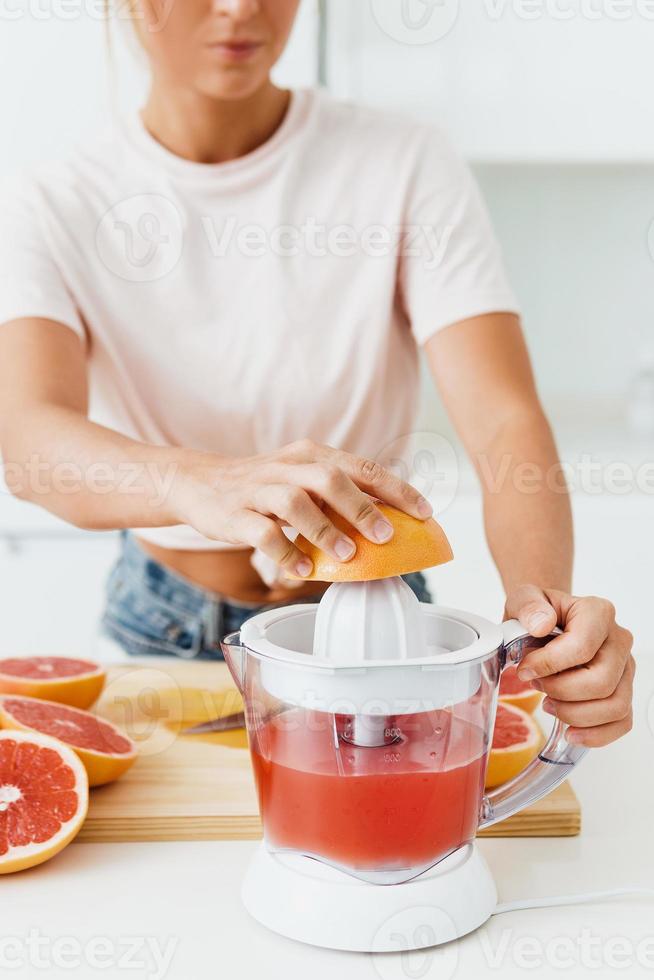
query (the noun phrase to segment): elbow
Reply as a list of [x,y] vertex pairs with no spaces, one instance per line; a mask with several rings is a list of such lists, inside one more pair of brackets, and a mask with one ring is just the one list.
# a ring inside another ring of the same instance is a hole
[[520,403],[510,406],[506,412],[500,414],[492,420],[492,427],[489,432],[485,447],[487,451],[491,451],[496,447],[508,442],[513,442],[516,438],[520,438],[523,434],[533,439],[553,439],[553,433],[551,425],[539,401]]

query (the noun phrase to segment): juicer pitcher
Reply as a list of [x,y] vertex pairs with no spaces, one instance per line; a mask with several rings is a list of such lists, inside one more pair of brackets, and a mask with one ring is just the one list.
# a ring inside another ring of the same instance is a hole
[[352,666],[344,655],[331,662],[312,653],[318,605],[305,604],[271,609],[255,616],[221,642],[226,660],[245,701],[247,727],[266,845],[270,852],[305,855],[362,880],[378,884],[395,884],[414,879],[472,840],[480,828],[490,826],[536,801],[565,779],[587,749],[565,742],[565,725],[557,721],[548,740],[532,763],[514,780],[486,793],[484,779],[493,731],[501,671],[509,664],[518,664],[527,650],[550,640],[531,638],[517,621],[505,622],[501,628],[471,613],[419,603],[426,646],[418,652],[406,648],[402,660],[375,659],[374,654]]

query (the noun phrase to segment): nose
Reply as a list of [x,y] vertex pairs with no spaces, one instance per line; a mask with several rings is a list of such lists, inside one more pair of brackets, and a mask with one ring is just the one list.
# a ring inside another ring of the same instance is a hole
[[249,20],[259,12],[260,8],[260,4],[259,0],[214,0],[214,9],[218,14],[229,17],[233,22],[244,22]]

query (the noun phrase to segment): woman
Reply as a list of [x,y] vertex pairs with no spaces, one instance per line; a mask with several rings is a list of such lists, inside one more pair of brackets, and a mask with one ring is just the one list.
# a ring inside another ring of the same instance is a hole
[[[418,347],[422,347],[445,404],[481,477],[505,467],[500,493],[484,484],[486,533],[506,590],[506,616],[518,617],[533,635],[544,636],[559,622],[565,634],[525,659],[521,672],[549,695],[546,708],[571,724],[569,738],[590,745],[605,745],[631,728],[631,634],[617,625],[610,601],[571,596],[572,538],[569,499],[546,479],[522,493],[517,473],[526,461],[545,477],[559,466],[555,446],[537,396],[515,304],[479,194],[469,172],[432,127],[335,102],[322,93],[282,91],[269,78],[292,27],[299,0],[196,0],[170,5],[144,0],[134,20],[153,78],[144,111],[85,144],[68,160],[7,188],[1,208],[0,301],[0,435],[10,489],[82,528],[124,529],[124,551],[110,582],[105,628],[130,651],[218,657],[220,636],[265,605],[314,599],[326,588],[307,581],[292,589],[285,572],[308,576],[312,567],[282,529],[294,527],[341,561],[351,558],[354,546],[323,514],[326,501],[372,541],[383,542],[393,534],[374,501],[386,501],[423,520],[432,512],[427,501],[378,462],[386,447],[411,430],[417,405]],[[429,598],[422,575],[406,577],[421,599]],[[268,578],[262,558],[280,571]]]

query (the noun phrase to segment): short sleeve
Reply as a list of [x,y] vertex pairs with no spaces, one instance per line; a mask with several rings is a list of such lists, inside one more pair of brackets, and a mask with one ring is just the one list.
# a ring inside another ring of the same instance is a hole
[[50,319],[68,326],[85,342],[86,336],[84,326],[73,298],[66,284],[62,269],[55,259],[48,241],[45,202],[41,201],[37,186],[27,181],[12,181],[3,184],[0,190],[0,325],[19,318],[34,317]]
[[430,129],[423,133],[407,197],[406,219],[400,256],[400,290],[416,343],[422,345],[440,329],[464,319],[492,312],[520,312],[516,298],[508,282],[500,249],[478,186],[468,166],[453,150],[438,130]]

